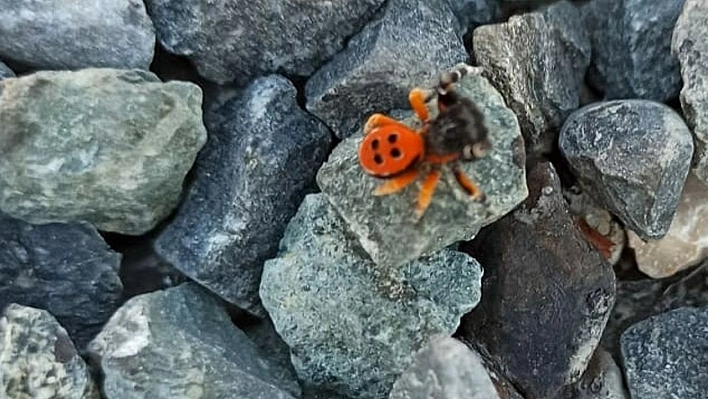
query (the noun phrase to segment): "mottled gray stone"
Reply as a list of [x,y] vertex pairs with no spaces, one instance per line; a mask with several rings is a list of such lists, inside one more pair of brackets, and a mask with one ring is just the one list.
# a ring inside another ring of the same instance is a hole
[[508,22],[480,27],[474,31],[474,52],[477,63],[483,68],[485,74],[503,95],[508,106],[516,113],[525,141],[527,152],[551,152],[555,145],[558,130],[567,116],[579,106],[580,90],[590,59],[590,40],[582,24],[580,13],[577,8],[565,0],[541,11],[511,17]]
[[446,337],[432,341],[416,354],[411,365],[394,384],[388,399],[499,399],[497,392],[478,354],[473,351],[456,339]]
[[565,387],[552,399],[631,399],[624,385],[623,373],[610,354],[601,348],[597,348],[590,361],[581,379],[577,382],[571,385]]
[[306,197],[298,212],[288,225],[278,257],[265,263],[260,294],[278,332],[291,349],[293,363],[302,382],[357,398],[382,398],[388,394],[394,381],[412,362],[412,353],[436,336],[450,336],[458,326],[460,317],[474,307],[480,299],[479,285],[482,273],[480,265],[469,256],[448,248],[392,270],[377,268],[346,229],[346,224],[322,194],[311,194]]
[[104,376],[103,391],[107,399],[162,398],[168,393],[170,398],[292,399],[300,394],[296,381],[281,380],[273,376],[272,367],[246,335],[233,325],[228,315],[217,300],[196,284],[188,283],[175,288],[137,296],[125,303],[108,322],[101,333],[89,344],[88,351],[99,365]]
[[672,40],[672,52],[678,57],[683,83],[680,95],[680,99],[684,117],[693,134],[696,148],[693,160],[693,165],[696,175],[708,185],[708,64],[706,60],[708,56],[708,2],[701,0],[686,0],[683,10],[677,21]]
[[65,329],[46,311],[11,303],[4,311],[0,320],[0,397],[8,399],[96,399],[100,397],[98,390],[83,359],[79,356]]
[[15,77],[15,75],[13,71],[3,63],[0,60],[0,80],[11,77]]
[[91,222],[100,230],[136,235],[146,233],[171,212],[178,202],[184,178],[206,139],[206,132],[201,120],[201,91],[195,84],[183,82],[162,83],[153,73],[139,70],[85,69],[79,71],[41,72],[19,78],[6,79],[0,82],[0,165],[0,209],[13,216],[35,223],[81,220]]
[[684,399],[703,399],[708,391],[708,326],[708,307],[702,308],[681,308],[648,318],[632,326],[623,333],[621,340],[622,354],[628,388],[633,399],[679,398]]
[[343,48],[346,40],[363,27],[366,22],[382,4],[384,0],[344,0],[321,2],[305,2],[298,0],[276,0],[267,2],[240,0],[233,1],[191,0],[183,1],[161,0],[145,0],[157,30],[158,41],[170,52],[188,57],[195,65],[202,76],[218,83],[234,81],[238,84],[245,84],[254,77],[271,73],[306,76],[311,74],[322,64]]
[[0,35],[3,39],[0,43],[0,57],[39,69],[78,69],[92,67],[106,67],[123,69],[138,68],[148,70],[154,54],[155,36],[153,25],[146,12],[144,3],[139,0],[96,0],[87,2],[76,1],[37,0],[27,1],[0,0]]
[[685,0],[592,0],[584,7],[583,16],[592,41],[592,59],[588,75],[590,83],[605,94],[605,99],[638,98],[658,101],[662,102],[676,97],[681,87],[681,80],[678,61],[671,53],[671,34]]
[[0,213],[0,310],[11,303],[20,304],[48,310],[68,331],[73,340],[80,349],[91,340],[120,304],[122,285],[118,275],[121,255],[112,251],[93,227],[85,223],[33,225]]
[[348,42],[347,48],[338,54],[311,77],[306,85],[307,109],[322,120],[341,138],[348,137],[355,133],[373,112],[384,112],[394,109],[408,107],[408,92],[415,86],[431,86],[436,83],[441,71],[467,59],[467,55],[458,30],[459,25],[446,0],[389,0],[381,16],[369,24]]
[[579,380],[599,342],[613,305],[615,296],[615,278],[612,268],[585,239],[574,222],[562,196],[559,178],[550,163],[539,163],[528,171],[529,196],[519,208],[479,233],[468,249],[484,265],[483,296],[480,305],[462,319],[462,335],[480,348],[527,398],[550,398],[564,386]]
[[662,238],[667,232],[678,205],[679,198],[690,168],[691,157],[693,153],[693,142],[690,132],[679,115],[670,108],[660,103],[642,100],[617,100],[588,105],[572,114],[565,123],[560,133],[559,146],[572,169],[581,182],[602,206],[620,218],[624,224],[644,239]]
[[279,241],[288,221],[295,213],[306,193],[314,183],[316,171],[324,161],[330,145],[331,135],[323,124],[300,109],[296,102],[296,88],[286,79],[276,75],[257,79],[239,96],[224,105],[217,113],[219,122],[209,123],[210,139],[197,159],[194,176],[195,181],[177,215],[159,236],[155,244],[157,252],[181,271],[231,303],[258,315],[264,314],[258,299],[258,289],[264,260],[276,255]]
[[490,23],[500,16],[500,0],[448,0],[451,10],[457,18],[459,22],[462,35],[471,29],[478,26]]
[[[373,196],[372,191],[383,181],[364,173],[359,163],[357,153],[363,135],[359,134],[341,142],[333,151],[328,161],[318,172],[317,181],[322,191],[337,209],[373,260],[380,265],[396,266],[417,258],[423,254],[431,253],[458,241],[472,238],[482,226],[492,223],[518,205],[527,195],[525,180],[525,159],[523,142],[516,117],[505,105],[502,97],[487,80],[477,75],[469,75],[456,86],[458,93],[471,99],[478,105],[483,114],[493,148],[487,157],[471,163],[460,163],[462,169],[486,194],[486,204],[474,201],[459,186],[449,168],[444,168],[441,180],[438,184],[430,206],[420,221],[415,220],[415,203],[419,190],[417,182],[398,193],[386,196]],[[409,118],[405,123],[414,124],[416,120]],[[437,109],[433,100],[430,108]]]

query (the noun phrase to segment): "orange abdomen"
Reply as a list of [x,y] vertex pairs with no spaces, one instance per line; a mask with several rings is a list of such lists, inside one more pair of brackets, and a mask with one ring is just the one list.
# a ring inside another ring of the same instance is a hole
[[359,147],[359,161],[365,172],[376,177],[388,177],[401,173],[410,167],[423,156],[424,148],[424,142],[421,135],[410,129],[406,129],[393,125],[388,125],[375,129],[365,136]]

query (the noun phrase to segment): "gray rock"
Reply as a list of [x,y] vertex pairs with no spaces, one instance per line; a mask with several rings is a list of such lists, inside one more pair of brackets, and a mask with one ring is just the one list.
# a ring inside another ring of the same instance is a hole
[[585,25],[590,33],[592,42],[592,59],[588,75],[590,83],[605,94],[605,99],[638,98],[658,101],[662,102],[676,97],[681,87],[681,80],[678,61],[671,53],[671,34],[685,0],[594,0],[587,3],[583,11]]
[[462,343],[452,338],[445,337],[432,341],[415,355],[412,365],[396,380],[388,399],[499,399],[497,392],[478,354],[471,350]]
[[682,13],[677,21],[672,40],[672,51],[679,59],[683,85],[680,95],[680,99],[684,117],[693,134],[696,148],[693,160],[693,165],[696,175],[708,185],[708,65],[705,61],[708,57],[708,3],[701,0],[686,0]]
[[384,0],[342,0],[334,2],[305,2],[294,0],[277,0],[266,2],[238,0],[232,1],[191,0],[187,1],[157,0],[146,0],[149,12],[155,24],[159,41],[170,52],[188,57],[195,64],[201,76],[218,83],[235,82],[241,85],[258,76],[276,72],[291,75],[307,76],[344,47],[345,41],[364,26],[366,22],[382,4]]
[[15,75],[13,71],[3,63],[0,60],[0,80],[11,77],[15,77]]
[[481,268],[475,260],[459,252],[447,249],[407,264],[394,271],[379,268],[372,262],[347,230],[344,222],[322,194],[311,194],[306,197],[298,212],[288,225],[278,257],[266,262],[260,292],[263,304],[272,318],[277,331],[291,349],[293,363],[302,382],[357,398],[382,398],[388,394],[394,381],[412,362],[412,353],[436,336],[450,336],[455,330],[462,315],[474,307],[480,299]]
[[572,218],[562,195],[559,179],[553,167],[547,163],[539,163],[528,172],[529,196],[519,208],[479,233],[468,249],[485,267],[484,294],[478,307],[463,318],[462,336],[480,347],[481,353],[487,354],[524,395],[531,398],[550,398],[564,386],[579,380],[599,342],[613,305],[615,294],[615,277],[611,267],[598,252],[587,243]]
[[87,2],[44,0],[22,1],[0,0],[0,37],[4,38],[0,43],[0,57],[11,60],[39,69],[78,69],[92,67],[104,67],[124,69],[138,68],[148,70],[154,54],[155,36],[153,25],[146,12],[145,6],[141,0],[99,0]]
[[84,361],[78,354],[66,331],[48,312],[11,303],[4,311],[0,320],[0,392],[3,398],[12,399],[36,398],[57,399],[98,399],[100,396],[97,388]]
[[603,207],[620,218],[623,223],[644,239],[662,238],[667,232],[678,205],[681,192],[689,171],[693,147],[693,142],[690,132],[679,115],[663,104],[642,100],[618,100],[589,105],[577,111],[568,118],[561,131],[559,142],[560,149],[580,181]]
[[86,69],[74,72],[40,72],[20,78],[3,80],[0,84],[0,166],[0,209],[12,216],[36,223],[81,220],[91,222],[100,230],[136,235],[146,233],[171,212],[178,202],[183,180],[206,139],[206,132],[201,120],[201,91],[195,84],[181,82],[162,83],[153,73],[137,70]]
[[323,124],[300,109],[296,102],[296,89],[287,79],[274,75],[255,80],[242,95],[224,105],[220,111],[222,123],[210,123],[210,141],[197,159],[194,183],[176,217],[159,236],[155,245],[158,253],[180,270],[226,300],[252,313],[265,315],[258,299],[258,290],[264,260],[276,255],[279,241],[288,221],[294,214],[309,188],[314,185],[316,171],[325,160],[331,138],[330,133]]
[[590,59],[590,40],[582,24],[580,13],[577,8],[565,0],[541,11],[511,17],[507,23],[481,26],[474,31],[474,50],[476,61],[483,69],[485,74],[503,95],[508,106],[516,113],[525,141],[527,152],[550,152],[555,146],[558,129],[570,113],[579,107],[580,90]]
[[467,59],[467,55],[459,33],[459,25],[446,0],[389,0],[379,18],[369,24],[349,41],[346,49],[339,53],[309,79],[306,85],[307,109],[322,120],[342,139],[355,133],[373,112],[384,112],[399,108],[408,108],[408,92],[415,86],[431,86],[437,83],[439,72]]
[[[486,205],[472,200],[459,186],[449,168],[444,168],[442,177],[433,196],[432,202],[422,219],[416,222],[414,205],[419,191],[417,183],[398,193],[386,196],[372,196],[372,191],[383,181],[364,173],[358,161],[358,147],[362,138],[361,134],[343,141],[334,149],[328,161],[318,172],[317,181],[322,191],[346,221],[352,232],[357,236],[363,247],[377,264],[395,267],[422,255],[432,253],[458,241],[472,238],[481,227],[496,220],[519,204],[527,195],[525,180],[525,159],[523,142],[515,115],[505,105],[502,97],[484,78],[474,75],[469,75],[455,87],[458,92],[474,101],[483,113],[493,149],[487,157],[471,163],[461,163],[461,168],[486,194]],[[412,125],[413,118],[403,121]],[[433,101],[431,108],[437,109]]]
[[173,398],[292,399],[300,393],[296,382],[279,380],[273,376],[272,367],[246,335],[235,327],[219,302],[196,284],[188,283],[175,288],[134,297],[122,306],[88,347],[89,352],[99,365],[104,376],[103,390],[106,399],[160,398],[167,396]]
[[581,379],[577,382],[562,389],[560,393],[552,399],[630,399],[629,394],[624,386],[623,373],[610,354],[601,348],[597,348],[590,361]]
[[93,227],[85,223],[77,224],[58,224],[32,225],[0,213],[0,310],[12,303],[20,304],[48,310],[68,331],[70,336],[80,349],[92,339],[120,304],[122,285],[118,275],[121,255],[112,251]]
[[641,321],[624,332],[621,339],[622,353],[628,387],[632,398],[637,399],[671,398],[692,399],[703,399],[708,389],[708,318],[708,307],[702,308],[679,308]]
[[500,16],[500,0],[448,0],[451,9],[458,20],[461,29],[459,33],[463,34],[470,30],[478,26],[490,23]]

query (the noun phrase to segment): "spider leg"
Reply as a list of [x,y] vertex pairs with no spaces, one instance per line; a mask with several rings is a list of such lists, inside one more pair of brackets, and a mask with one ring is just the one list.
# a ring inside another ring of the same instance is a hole
[[401,122],[383,114],[379,113],[374,113],[368,120],[364,127],[364,133],[365,135],[369,133],[376,128],[388,125],[394,125],[406,130],[412,129]]
[[440,169],[436,168],[428,173],[423,182],[418,196],[418,200],[416,208],[416,220],[419,220],[423,215],[427,209],[431,202],[437,184],[440,178],[441,174]]
[[438,108],[441,113],[443,111],[448,107],[458,102],[459,96],[452,90],[452,86],[467,75],[477,74],[481,74],[482,69],[479,67],[473,67],[468,65],[464,65],[460,67],[448,72],[441,74],[437,88],[438,100]]
[[415,112],[420,120],[424,123],[428,122],[430,118],[428,109],[426,104],[432,97],[435,93],[434,91],[426,90],[419,88],[415,88],[410,91],[409,96],[409,100],[411,107]]
[[373,195],[378,196],[386,195],[395,193],[400,191],[415,181],[419,174],[417,168],[412,168],[396,176],[389,179],[383,183],[374,190]]
[[473,181],[466,176],[457,164],[454,164],[452,167],[453,172],[456,179],[460,186],[471,196],[478,201],[483,201],[487,198],[485,195]]

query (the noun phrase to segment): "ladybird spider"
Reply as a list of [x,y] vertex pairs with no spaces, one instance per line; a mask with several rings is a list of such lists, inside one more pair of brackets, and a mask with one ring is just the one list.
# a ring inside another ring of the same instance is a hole
[[[368,120],[364,128],[365,136],[359,148],[359,161],[364,171],[370,175],[388,180],[375,189],[374,196],[386,195],[398,192],[414,182],[424,170],[425,174],[417,200],[416,219],[420,219],[430,204],[436,186],[441,176],[441,166],[450,165],[457,183],[476,201],[484,201],[485,195],[476,184],[464,174],[457,161],[471,162],[485,156],[491,148],[482,114],[476,105],[470,100],[455,93],[452,86],[469,73],[477,73],[477,69],[466,65],[449,72],[443,73],[435,89],[427,91],[420,88],[414,88],[409,95],[409,101],[413,110],[422,123],[421,129],[417,131],[394,119],[379,113],[373,114]],[[431,120],[427,104],[436,94],[438,102],[438,115]]]

